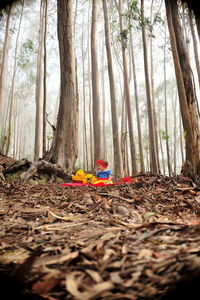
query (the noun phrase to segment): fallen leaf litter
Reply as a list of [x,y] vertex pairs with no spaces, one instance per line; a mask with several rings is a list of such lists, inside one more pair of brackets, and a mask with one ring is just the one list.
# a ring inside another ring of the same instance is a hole
[[0,230],[0,268],[6,273],[18,273],[27,260],[33,257],[29,267],[24,267],[23,283],[26,287],[26,292],[39,295],[45,299],[78,299],[82,300],[99,299],[158,299],[174,286],[179,280],[187,279],[200,271],[200,189],[193,184],[190,179],[177,176],[172,178],[161,176],[141,176],[136,183],[102,187],[62,187],[56,184],[36,185],[0,182],[0,213],[1,219]]

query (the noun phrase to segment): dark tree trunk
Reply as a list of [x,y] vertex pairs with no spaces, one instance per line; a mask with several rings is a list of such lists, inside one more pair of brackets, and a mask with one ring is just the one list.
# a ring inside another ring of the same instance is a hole
[[48,160],[59,165],[66,170],[68,174],[72,174],[77,156],[77,130],[78,108],[77,82],[76,71],[76,64],[74,46],[74,35],[72,15],[73,12],[72,7],[72,0],[58,0],[57,3],[58,25],[58,35],[60,55],[61,83],[60,102],[55,135],[50,152],[48,156]]

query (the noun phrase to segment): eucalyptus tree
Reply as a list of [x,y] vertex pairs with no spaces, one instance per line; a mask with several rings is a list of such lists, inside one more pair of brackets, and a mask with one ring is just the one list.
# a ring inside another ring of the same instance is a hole
[[[108,129],[107,131],[106,116],[107,109],[106,100],[107,97],[106,92],[106,70],[107,68],[105,60],[105,41],[104,36],[102,33],[101,42],[101,91],[102,115],[102,127],[103,145],[104,145],[103,150],[103,157],[107,157],[108,151],[107,139],[107,135]],[[104,24],[103,25],[104,27]]]
[[99,81],[99,77],[98,72],[99,74],[98,57],[98,53],[97,32],[97,23],[98,9],[99,1],[97,0],[93,0],[92,5],[92,14],[91,35],[91,55],[92,77],[92,88],[93,110],[93,125],[94,147],[94,159],[95,161],[101,157],[102,157],[102,135],[101,131],[100,112],[100,98]]
[[46,85],[47,77],[47,47],[46,43],[47,37],[47,27],[48,9],[48,2],[47,0],[43,0],[44,10],[44,36],[43,43],[44,51],[44,55],[43,74],[44,72],[43,81],[43,116],[42,120],[43,125],[42,140],[42,147],[43,157],[47,149],[46,140],[47,140],[46,125],[46,115],[47,97],[47,83]]
[[11,95],[10,99],[9,114],[8,118],[7,139],[6,150],[6,154],[7,156],[10,148],[12,132],[13,116],[14,99],[15,95],[15,84],[17,65],[17,60],[18,50],[19,38],[21,27],[22,20],[24,7],[24,0],[22,2],[20,17],[18,26],[16,39],[15,46],[14,63],[13,70],[11,87],[11,91],[10,95]]
[[122,172],[122,159],[121,155],[119,139],[118,120],[116,102],[115,80],[114,76],[113,65],[113,61],[111,48],[110,33],[110,29],[108,11],[108,5],[107,0],[103,0],[104,21],[105,27],[105,39],[107,55],[108,69],[109,76],[110,92],[111,109],[112,121],[112,132],[113,138],[114,160],[114,173],[116,177],[121,177],[123,173]]
[[155,14],[153,13],[154,1],[154,0],[151,1],[150,14],[150,20],[149,29],[150,33],[149,33],[150,53],[150,78],[151,92],[152,104],[152,108],[154,127],[155,142],[157,161],[159,173],[160,171],[159,151],[158,140],[158,131],[157,116],[156,112],[155,93],[155,88],[154,79],[155,75],[154,66],[154,60],[155,58],[153,54],[154,50],[153,49],[153,42],[155,39],[155,37],[153,33],[154,27],[158,21],[159,22],[163,23],[159,15],[160,11],[161,5],[160,6],[157,10]]
[[131,52],[132,66],[134,85],[135,99],[136,113],[137,121],[138,139],[139,148],[140,158],[139,156],[140,164],[140,170],[141,172],[145,172],[144,159],[143,149],[142,136],[141,122],[139,106],[139,101],[138,88],[136,71],[135,60],[134,50],[133,41],[133,35],[131,31]]
[[[86,74],[85,68],[86,62],[85,64],[87,52],[87,47],[85,50],[84,44],[85,30],[85,26],[82,26],[81,41],[81,45],[82,63],[82,85],[83,103],[83,166],[87,167],[86,168],[87,171],[89,166],[88,161],[88,151],[87,134],[87,129],[86,118],[87,120],[86,111],[86,82],[85,78],[86,78],[85,72]],[[82,16],[83,14],[83,25],[84,23],[84,19],[85,15],[83,11]]]
[[200,174],[200,142],[199,121],[197,113],[197,103],[194,85],[192,78],[191,68],[184,38],[182,29],[180,23],[180,14],[178,10],[178,6],[176,1],[165,0],[167,18],[170,35],[171,45],[176,75],[179,97],[180,106],[183,126],[185,133],[186,159],[185,163],[182,167],[182,171],[185,175],[193,177]]
[[130,90],[129,85],[128,76],[127,55],[126,53],[127,49],[127,31],[124,27],[123,20],[123,11],[122,4],[123,4],[121,0],[117,3],[117,1],[115,0],[116,6],[118,10],[119,15],[120,31],[120,37],[122,53],[123,66],[123,70],[124,90],[125,100],[128,117],[128,125],[129,131],[130,145],[131,161],[132,173],[133,175],[137,174],[136,154],[136,150],[134,136],[133,122],[131,104]]
[[58,22],[57,26],[58,30],[59,52],[60,54],[60,68],[61,84],[59,109],[57,119],[57,123],[54,137],[50,151],[47,157],[48,160],[59,165],[65,169],[68,174],[72,174],[74,170],[77,157],[77,132],[78,110],[77,78],[76,73],[76,63],[74,43],[73,13],[73,0],[57,0],[57,14]]
[[13,4],[12,4],[8,7],[7,12],[6,27],[3,45],[2,57],[1,61],[0,80],[0,125],[1,129],[0,134],[0,152],[4,152],[4,150],[7,140],[5,133],[3,129],[4,128],[3,121],[3,103],[5,78],[7,70],[8,57],[9,49],[9,37],[10,39],[9,30],[10,32],[11,19]]
[[173,96],[174,100],[172,103],[172,107],[174,119],[174,132],[173,130],[174,138],[174,147],[173,151],[174,155],[174,160],[173,158],[174,163],[173,172],[175,176],[177,172],[177,155],[178,157],[177,148],[177,128],[178,130],[177,125],[177,92],[175,97],[174,98]]
[[93,144],[94,136],[93,126],[92,117],[92,96],[91,77],[91,72],[89,71],[91,67],[91,53],[90,44],[91,46],[90,39],[90,28],[89,24],[90,20],[90,8],[91,6],[89,1],[88,6],[88,23],[87,38],[88,48],[87,55],[88,73],[88,83],[89,101],[89,132],[90,150],[90,157],[89,155],[91,165],[91,169],[92,169],[94,160],[94,142]]
[[164,83],[164,97],[165,115],[165,133],[166,139],[165,137],[166,145],[167,159],[168,173],[170,177],[171,175],[171,171],[170,156],[169,143],[168,126],[168,111],[167,94],[167,87],[166,70],[166,44],[167,46],[166,37],[166,27],[165,29],[165,38],[164,43],[163,56],[164,54],[163,61],[163,65]]
[[193,13],[195,17],[196,25],[199,38],[200,41],[200,12],[199,3],[197,1],[191,0],[181,0],[182,3],[185,7],[185,3],[186,4],[191,12],[193,12]]
[[194,16],[192,11],[190,9],[189,11],[189,19],[191,31],[193,43],[194,53],[195,60],[197,73],[199,82],[199,88],[200,86],[200,64],[198,50],[198,45],[196,37],[195,28],[194,17],[192,16]]
[[44,51],[44,43],[45,21],[45,2],[42,0],[40,2],[40,11],[39,42],[38,48],[37,63],[36,85],[35,95],[36,107],[35,129],[35,134],[34,155],[34,160],[38,160],[42,153],[42,134],[41,136],[42,128],[42,117],[41,119],[42,113],[41,109],[42,105],[42,100],[44,96],[42,88],[43,84],[43,80],[44,76],[43,67],[44,59],[43,61]]
[[147,104],[148,114],[149,134],[150,155],[151,169],[151,171],[155,174],[159,174],[158,162],[158,158],[156,154],[155,129],[153,115],[152,103],[150,87],[149,72],[148,65],[147,50],[147,46],[145,28],[144,7],[144,0],[141,0],[141,16],[142,32],[143,50],[144,62],[145,80],[146,90]]

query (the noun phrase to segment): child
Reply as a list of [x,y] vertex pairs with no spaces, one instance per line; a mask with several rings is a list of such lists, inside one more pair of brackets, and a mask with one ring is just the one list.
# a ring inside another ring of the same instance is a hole
[[104,180],[111,181],[112,179],[112,175],[110,174],[112,174],[111,170],[109,170],[107,169],[108,163],[107,161],[101,160],[97,160],[96,162],[97,168],[98,170],[96,175],[99,181],[100,180]]

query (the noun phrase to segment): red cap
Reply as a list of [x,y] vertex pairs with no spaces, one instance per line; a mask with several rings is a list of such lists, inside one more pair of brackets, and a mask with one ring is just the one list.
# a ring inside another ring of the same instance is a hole
[[97,160],[96,163],[98,165],[100,165],[104,167],[105,169],[108,165],[108,163],[102,160]]

